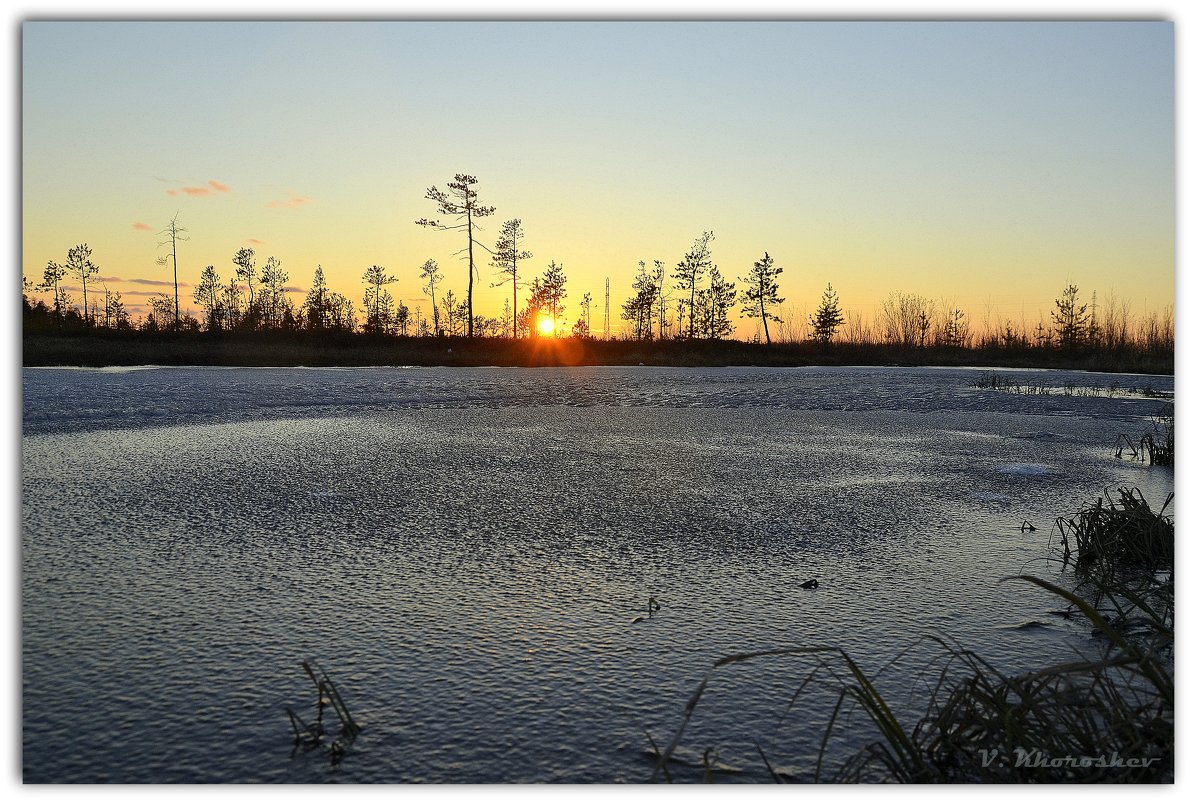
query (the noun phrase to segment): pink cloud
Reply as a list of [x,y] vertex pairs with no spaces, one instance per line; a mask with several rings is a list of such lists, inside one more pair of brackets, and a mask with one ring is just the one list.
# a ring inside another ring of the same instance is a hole
[[[150,279],[122,279],[117,275],[106,275],[98,280],[110,283],[141,283],[149,287],[174,287],[174,281],[157,281]],[[183,287],[194,286],[184,281],[178,281],[176,286]],[[138,294],[150,295],[156,295],[156,292],[147,292]],[[124,294],[136,294],[130,289]]]
[[294,194],[288,200],[280,201],[272,201],[266,205],[269,208],[298,208],[310,202],[310,198]]
[[245,240],[246,244],[260,245],[264,244],[262,240],[252,238]]
[[141,222],[134,222],[132,225],[132,229],[140,231],[152,231],[153,227],[145,223]]
[[[171,281],[167,281],[136,278],[126,279],[128,283],[134,283],[155,286],[171,287],[175,284]],[[178,287],[188,287],[190,284],[183,282],[179,282]]]
[[296,286],[283,286],[282,290],[286,292],[301,293],[305,291],[302,287]]
[[231,187],[218,181],[212,179],[202,186],[183,186],[179,189],[167,189],[166,194],[170,196],[176,196],[180,193],[193,197],[201,197],[210,196],[216,191],[222,193],[232,192]]

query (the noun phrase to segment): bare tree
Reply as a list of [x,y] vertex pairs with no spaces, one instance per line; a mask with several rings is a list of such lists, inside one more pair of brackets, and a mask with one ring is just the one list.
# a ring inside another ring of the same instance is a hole
[[875,344],[878,339],[877,333],[874,329],[872,324],[865,319],[861,312],[853,311],[847,317],[845,324],[848,330],[847,340],[853,344],[861,344],[866,345]]
[[934,302],[916,294],[905,294],[895,291],[884,301],[880,310],[880,323],[884,327],[885,338],[891,344],[899,344],[905,346],[924,344],[924,337],[931,327],[934,313]]
[[1128,341],[1129,306],[1126,300],[1117,297],[1114,292],[1108,294],[1104,319],[1104,341],[1105,347],[1111,350],[1117,350],[1123,347]]
[[[175,214],[166,227],[157,235],[166,237],[158,243],[158,247],[169,245],[171,249],[173,268],[175,293],[174,304],[174,329],[178,330],[180,326],[180,308],[178,286],[176,245],[178,241],[188,241],[188,237],[182,236],[188,230],[177,225],[177,219],[180,212]],[[157,263],[163,267],[166,263],[166,256],[157,258]]]
[[495,207],[479,205],[474,187],[478,182],[474,176],[456,173],[454,182],[448,183],[446,193],[432,185],[424,197],[438,204],[438,213],[455,219],[451,225],[425,218],[417,219],[416,224],[441,230],[467,230],[468,278],[467,305],[467,337],[473,336],[474,315],[473,310],[473,290],[475,274],[474,244],[475,219],[489,216],[495,212]]

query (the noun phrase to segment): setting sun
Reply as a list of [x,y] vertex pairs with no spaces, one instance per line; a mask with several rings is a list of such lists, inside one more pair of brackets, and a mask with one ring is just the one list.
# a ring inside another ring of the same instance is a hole
[[538,321],[538,330],[543,335],[550,335],[554,333],[555,325],[553,319],[546,317],[548,318],[543,318]]

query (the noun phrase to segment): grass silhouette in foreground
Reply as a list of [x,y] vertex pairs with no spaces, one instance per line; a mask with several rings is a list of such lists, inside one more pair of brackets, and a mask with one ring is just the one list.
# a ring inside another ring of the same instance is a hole
[[[941,668],[925,681],[930,690],[928,711],[914,722],[897,713],[878,688],[879,673],[867,674],[843,648],[806,646],[771,649],[727,656],[715,662],[692,693],[678,728],[664,750],[655,748],[657,763],[651,778],[672,781],[670,762],[714,676],[733,664],[780,657],[805,661],[808,673],[789,700],[782,721],[814,690],[824,691],[832,712],[823,730],[812,776],[784,774],[773,767],[773,743],[768,751],[756,740],[757,756],[774,781],[931,783],[1172,782],[1174,733],[1172,519],[1150,508],[1137,491],[1119,490],[1121,503],[1095,504],[1057,522],[1064,568],[1072,563],[1079,583],[1072,591],[1032,575],[1010,576],[1001,581],[1026,581],[1068,603],[1057,615],[1084,618],[1101,647],[1097,654],[1076,653],[1072,660],[1013,675],[1001,672],[982,656],[938,637],[923,637],[905,651],[936,647]],[[857,712],[873,726],[874,739],[840,757],[831,749],[838,724]],[[713,747],[704,749],[703,780],[714,780]]]

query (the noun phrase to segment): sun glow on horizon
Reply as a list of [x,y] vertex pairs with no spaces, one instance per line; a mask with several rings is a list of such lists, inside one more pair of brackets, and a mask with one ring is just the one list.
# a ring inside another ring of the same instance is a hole
[[548,317],[543,317],[537,322],[538,331],[543,335],[552,335],[555,330],[555,323],[553,319]]

